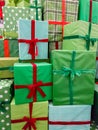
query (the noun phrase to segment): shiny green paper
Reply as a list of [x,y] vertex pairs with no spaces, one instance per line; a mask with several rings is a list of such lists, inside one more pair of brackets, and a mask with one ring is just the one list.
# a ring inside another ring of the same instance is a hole
[[[79,104],[83,105],[84,104],[93,104],[93,101],[95,81],[95,59],[96,55],[94,51],[67,51],[61,50],[55,51],[57,50],[53,51],[52,50],[52,55],[53,73],[53,104],[56,105],[64,105],[75,104],[73,105]],[[90,62],[89,60],[90,57]]]

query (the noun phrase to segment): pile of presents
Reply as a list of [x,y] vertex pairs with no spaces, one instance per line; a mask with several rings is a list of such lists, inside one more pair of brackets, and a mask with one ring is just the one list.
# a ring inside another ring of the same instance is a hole
[[98,0],[4,0],[0,0],[0,68],[0,130],[91,130],[97,130],[98,128],[98,65],[96,65],[96,60],[98,61],[97,43],[98,43]]

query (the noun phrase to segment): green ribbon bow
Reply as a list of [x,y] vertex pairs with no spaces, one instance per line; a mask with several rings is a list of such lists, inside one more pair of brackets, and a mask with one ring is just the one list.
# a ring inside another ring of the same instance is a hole
[[69,77],[69,91],[70,101],[70,105],[73,105],[73,80],[74,80],[76,76],[81,76],[81,75],[86,73],[89,74],[87,73],[94,74],[95,74],[96,71],[94,69],[88,70],[76,70],[74,69],[74,65],[76,53],[77,52],[73,51],[72,56],[72,60],[70,66],[70,68],[64,66],[60,69],[62,70],[55,70],[53,71],[55,75],[56,74],[60,74],[66,77]]
[[7,101],[4,101],[0,102],[0,111],[5,112],[6,112],[5,105],[5,104],[9,104],[11,102]]

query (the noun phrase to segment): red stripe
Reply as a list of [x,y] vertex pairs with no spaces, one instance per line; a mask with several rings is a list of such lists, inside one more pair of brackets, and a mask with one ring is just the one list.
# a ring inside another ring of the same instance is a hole
[[98,82],[95,83],[98,84]]
[[58,49],[58,41],[56,41],[55,44],[55,48]]
[[92,0],[90,0],[90,7],[89,18],[89,22],[93,21],[92,20]]
[[4,40],[4,57],[10,57],[10,53],[9,44],[9,40]]
[[49,124],[52,125],[83,125],[90,124],[92,122],[90,121],[74,121],[70,122],[69,120],[69,122],[65,121],[67,122],[61,121],[49,121]]
[[71,23],[69,22],[56,21],[50,21],[49,19],[48,23],[50,24],[59,25],[65,25]]
[[98,60],[98,57],[96,57],[96,60]]

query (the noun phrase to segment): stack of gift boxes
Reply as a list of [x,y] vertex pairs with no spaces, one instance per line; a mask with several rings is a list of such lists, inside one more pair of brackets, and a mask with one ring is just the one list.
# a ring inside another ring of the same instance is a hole
[[[96,15],[94,9],[96,9],[98,2],[95,1],[85,0],[32,0],[5,0],[5,6],[2,8],[3,12],[3,25],[4,27],[0,29],[0,130],[67,130],[90,130],[91,116],[91,107],[92,109],[92,119],[98,123],[98,119],[97,118],[98,114],[97,107],[98,95],[97,82],[95,87],[96,59],[96,55],[98,36],[98,31],[97,18],[95,19]],[[86,14],[82,11],[84,4],[86,8],[87,6]],[[94,88],[95,90],[95,97],[94,94]],[[90,19],[94,19],[94,21]]]

